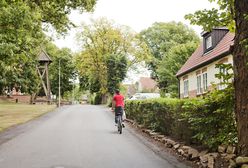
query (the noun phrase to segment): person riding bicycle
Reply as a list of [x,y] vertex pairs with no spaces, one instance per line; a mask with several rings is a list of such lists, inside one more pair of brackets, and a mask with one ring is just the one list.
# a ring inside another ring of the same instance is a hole
[[[124,108],[124,96],[120,94],[120,92],[121,91],[117,90],[116,89],[115,94],[112,101],[112,110],[116,111],[115,112],[115,122],[117,125],[118,120],[117,122],[117,118],[120,114],[122,118],[123,114]],[[125,127],[123,123],[122,122],[122,126]]]

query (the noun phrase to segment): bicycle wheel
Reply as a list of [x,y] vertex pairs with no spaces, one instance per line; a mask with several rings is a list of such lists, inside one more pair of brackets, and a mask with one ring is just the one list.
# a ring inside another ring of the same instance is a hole
[[118,131],[121,135],[122,133],[122,125],[121,116],[118,116]]

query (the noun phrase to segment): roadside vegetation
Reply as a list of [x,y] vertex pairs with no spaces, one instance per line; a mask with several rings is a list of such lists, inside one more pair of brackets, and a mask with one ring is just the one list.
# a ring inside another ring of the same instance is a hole
[[235,118],[233,111],[233,88],[227,88],[224,90],[217,90],[207,95],[203,98],[187,99],[180,99],[164,98],[145,100],[137,100],[127,101],[125,106],[127,117],[134,120],[139,124],[156,132],[159,132],[164,134],[186,142],[189,144],[201,145],[213,150],[216,150],[218,146],[223,144],[228,145],[237,145],[237,134]]
[[55,105],[49,105],[43,104],[37,105],[21,104],[11,103],[13,102],[0,101],[0,132],[1,132],[11,127],[21,124],[25,123],[46,113],[49,112],[53,111],[56,107]]
[[[191,24],[202,26],[205,31],[209,31],[215,27],[227,27],[230,31],[235,33],[234,44],[231,51],[233,56],[234,64],[233,63],[234,69],[234,103],[233,107],[237,124],[238,140],[238,155],[244,156],[248,156],[248,111],[247,100],[248,91],[247,87],[248,83],[248,62],[247,58],[248,50],[248,31],[246,31],[248,28],[248,16],[247,18],[248,5],[247,0],[208,0],[211,2],[217,2],[218,6],[209,10],[206,9],[197,11],[193,14],[188,14],[185,18],[190,20]],[[228,104],[225,105],[228,106]]]

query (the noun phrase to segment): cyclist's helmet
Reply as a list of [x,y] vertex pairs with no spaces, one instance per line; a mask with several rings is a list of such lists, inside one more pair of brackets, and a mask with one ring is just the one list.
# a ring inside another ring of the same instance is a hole
[[116,89],[115,92],[117,94],[119,94],[120,93],[119,89]]

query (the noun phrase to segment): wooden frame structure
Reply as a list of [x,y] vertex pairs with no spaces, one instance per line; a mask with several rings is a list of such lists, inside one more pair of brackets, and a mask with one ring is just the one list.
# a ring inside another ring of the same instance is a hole
[[39,66],[37,66],[37,71],[41,80],[42,87],[46,96],[48,104],[49,103],[51,102],[51,90],[49,76],[49,72],[48,67],[49,65],[52,61],[48,54],[43,50],[41,50],[40,54],[39,52],[38,58]]

